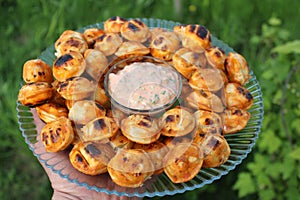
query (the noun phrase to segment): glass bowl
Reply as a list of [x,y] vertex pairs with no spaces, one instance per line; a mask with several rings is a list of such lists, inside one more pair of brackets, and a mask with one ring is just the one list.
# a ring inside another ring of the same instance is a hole
[[[232,134],[224,135],[231,149],[231,153],[227,162],[220,166],[215,168],[211,168],[201,169],[199,173],[191,180],[185,183],[175,184],[170,181],[168,177],[164,174],[157,175],[146,181],[142,187],[136,188],[127,188],[121,187],[112,182],[108,174],[104,174],[96,176],[85,175],[74,169],[69,160],[68,155],[69,149],[58,153],[47,153],[40,140],[39,133],[43,124],[38,118],[35,109],[24,106],[17,102],[17,112],[19,127],[28,146],[35,156],[50,169],[61,177],[69,181],[85,188],[99,192],[121,196],[136,197],[150,197],[170,195],[181,193],[199,188],[211,183],[216,180],[229,173],[234,173],[234,169],[244,160],[251,151],[259,135],[262,125],[264,111],[263,108],[263,102],[261,90],[259,83],[250,68],[250,72],[251,78],[245,86],[251,93],[254,99],[254,104],[249,110],[251,117],[247,125],[242,131]],[[149,27],[159,27],[172,30],[174,26],[181,24],[171,21],[148,18],[137,19],[142,21]],[[55,58],[54,51],[54,45],[52,45],[42,52],[39,58],[43,60],[51,66]],[[233,51],[229,46],[212,36],[212,45],[221,47],[227,54]],[[103,28],[103,21],[83,28],[77,31],[83,32],[87,28]]]
[[120,61],[113,65],[105,75],[104,84],[105,91],[110,100],[112,105],[112,109],[115,108],[127,114],[138,114],[157,115],[169,109],[177,100],[181,93],[182,83],[181,75],[173,67],[163,60],[148,56],[140,56],[136,57],[131,57]]

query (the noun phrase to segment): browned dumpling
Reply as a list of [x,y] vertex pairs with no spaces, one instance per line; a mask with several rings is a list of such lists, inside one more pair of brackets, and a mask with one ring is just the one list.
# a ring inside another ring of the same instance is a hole
[[157,38],[155,37],[161,33],[166,32],[167,32],[167,30],[163,28],[157,27],[153,27],[155,28],[151,28],[150,31],[151,35],[150,40],[151,41],[155,38]]
[[42,129],[40,133],[41,138],[42,142],[45,147],[46,151],[51,152],[57,152],[66,149],[72,142],[74,138],[74,133],[72,125],[70,120],[66,117],[63,116],[45,125]]
[[226,57],[226,53],[225,52],[222,48],[214,46],[211,47],[205,50],[205,54],[208,62],[210,66],[214,67],[215,68],[219,69],[223,71],[225,71],[225,67],[224,65]]
[[50,103],[45,103],[36,107],[36,110],[38,115],[40,119],[46,123],[48,123],[54,121],[60,117],[62,116],[67,117],[68,117],[68,109],[64,106],[57,104],[58,103],[48,102]]
[[104,22],[104,28],[105,32],[118,33],[119,33],[121,28],[123,25],[123,24],[128,20],[119,16],[115,16],[113,17],[112,17],[108,19]]
[[208,91],[198,90],[200,91],[194,91],[187,96],[185,100],[188,105],[195,109],[201,109],[215,112],[220,113],[224,111],[224,106],[220,98],[216,95]]
[[214,112],[203,110],[199,110],[194,113],[194,115],[196,122],[197,132],[205,134],[222,134],[222,130],[223,126],[222,119],[220,115]]
[[102,117],[100,117],[96,118],[85,125],[81,128],[82,133],[81,138],[84,141],[97,141],[105,139],[108,139],[114,136],[117,132],[119,128],[115,121],[111,118],[104,116]]
[[104,53],[105,56],[109,56],[115,53],[122,43],[123,41],[121,37],[118,34],[114,33],[106,33],[97,38],[94,45],[94,49],[99,50]]
[[182,74],[185,78],[189,79],[195,70],[196,71],[200,66],[201,68],[206,67],[206,59],[204,54],[195,52],[187,48],[181,48],[175,52],[172,58],[172,63],[176,70]]
[[163,172],[164,168],[163,163],[163,159],[168,152],[168,147],[164,144],[161,142],[157,141],[150,144],[139,144],[135,143],[133,146],[134,149],[139,149],[143,150],[147,153],[151,160],[154,166],[154,174],[159,174]]
[[134,144],[134,142],[133,142],[127,138],[123,135],[121,130],[118,130],[117,134],[110,138],[109,141],[110,141],[109,143],[113,148],[116,151],[118,151],[118,149],[128,149],[132,148],[132,147]]
[[189,78],[189,83],[192,88],[196,90],[207,90],[213,92],[215,92],[221,89],[224,85],[224,80],[222,76],[219,72],[221,71],[217,69],[208,68],[206,69],[198,68],[192,75],[190,79]]
[[169,148],[167,149],[171,149],[177,146],[178,145],[183,143],[187,145],[191,144],[193,142],[194,132],[193,134],[189,134],[184,136],[178,137],[166,137],[162,138],[162,142]]
[[236,83],[228,83],[225,87],[224,93],[225,92],[226,107],[230,109],[241,109],[245,110],[249,109],[252,105],[254,100],[253,101],[253,97],[249,91],[249,90],[242,86]]
[[111,106],[110,101],[107,95],[106,96],[106,92],[105,90],[103,85],[102,87],[102,85],[98,83],[96,87],[96,89],[94,95],[94,100],[105,107],[106,108],[110,108]]
[[90,75],[94,80],[98,81],[103,74],[107,71],[108,67],[108,61],[106,56],[100,51],[93,49],[89,49],[84,52],[84,57],[86,64],[86,73]]
[[59,46],[60,44],[61,46],[61,43],[72,38],[84,39],[82,33],[76,31],[70,30],[65,30],[59,37],[55,42],[54,46],[56,50]]
[[216,134],[207,134],[204,139],[200,146],[204,153],[204,158],[202,167],[205,168],[217,167],[221,165],[227,161],[230,155],[231,151],[229,146],[226,140],[222,135]]
[[149,48],[148,48],[141,43],[136,41],[125,41],[127,42],[123,42],[115,54],[118,58],[124,59],[129,57],[132,56],[141,56],[149,54],[150,52]]
[[156,141],[160,136],[160,130],[158,124],[156,120],[150,117],[145,115],[134,114],[122,120],[121,125],[121,129],[123,134],[129,139],[137,143],[144,144],[149,144]]
[[164,171],[173,183],[181,183],[186,182],[192,179],[197,175],[201,168],[203,163],[203,154],[201,149],[196,145],[192,143],[187,145],[183,143],[179,144],[170,150],[167,154],[164,159]]
[[96,28],[89,28],[84,31],[83,36],[87,43],[90,48],[93,48],[95,42],[97,38],[104,34],[105,33],[102,29]]
[[230,110],[226,109],[223,115],[223,133],[226,134],[235,133],[245,128],[251,116],[251,114],[247,111],[238,109]]
[[131,19],[131,20],[125,22],[121,28],[120,32],[121,32],[122,37],[130,41],[135,41],[143,43],[144,42],[151,36],[149,29],[146,24],[139,20],[135,19]]
[[240,84],[240,85],[244,85],[248,81],[250,77],[248,64],[245,58],[241,55],[237,53],[231,52],[230,52],[227,57],[225,61],[225,66],[228,76],[230,82],[234,82]]
[[63,55],[59,57],[54,61],[53,66],[53,75],[57,80],[61,82],[65,81],[69,78],[77,76],[79,76],[83,73],[86,68],[86,63],[83,57],[83,55],[77,52],[70,52],[68,53]]
[[109,175],[116,184],[124,187],[135,188],[139,187],[149,178],[150,178],[154,171],[154,167],[152,162],[150,158],[144,150],[136,149],[120,149],[117,153],[110,161],[107,166]]
[[201,25],[190,24],[188,25],[178,25],[173,28],[174,32],[178,34],[181,38],[183,47],[193,49],[193,51],[199,52],[203,52],[204,50],[209,48],[211,43],[211,36],[209,31],[205,27]]
[[193,131],[195,127],[195,119],[193,115],[189,112],[183,108],[177,107],[176,107],[165,112],[161,118],[160,122],[161,132],[162,135],[172,137],[177,137],[186,135]]
[[81,172],[85,174],[91,175],[95,175],[102,174],[107,172],[107,165],[112,157],[116,154],[115,153],[111,146],[105,143],[89,142],[83,143],[85,142],[78,142],[72,149],[69,154],[69,158],[71,163],[74,168]]
[[169,32],[163,32],[157,35],[151,42],[149,48],[150,46],[150,49],[152,56],[168,61],[172,59],[173,54],[180,48],[180,41],[176,34],[168,31]]
[[23,105],[28,106],[33,106],[38,105],[44,103],[52,98],[53,94],[53,88],[51,84],[46,82],[34,82],[21,86],[23,87],[19,90],[18,97],[18,101],[22,103]]
[[60,83],[57,89],[57,92],[63,97],[67,100],[72,100],[74,101],[84,99],[91,96],[94,92],[95,91],[95,87],[94,84],[87,79],[83,77],[72,77],[74,78],[70,78],[65,81]]
[[78,124],[86,124],[96,118],[100,117],[105,116],[106,112],[105,108],[101,105],[92,100],[81,100],[76,102],[75,102],[73,106],[71,108],[69,112],[69,119]]
[[26,83],[37,82],[46,82],[50,83],[53,82],[52,70],[50,66],[46,63],[43,61],[39,59],[35,59],[26,61],[23,67],[23,79]]

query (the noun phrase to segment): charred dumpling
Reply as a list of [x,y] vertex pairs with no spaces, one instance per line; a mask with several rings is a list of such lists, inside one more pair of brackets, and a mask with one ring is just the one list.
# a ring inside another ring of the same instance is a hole
[[231,52],[230,52],[225,60],[225,68],[227,72],[228,76],[230,82],[234,82],[240,84],[240,85],[244,85],[248,81],[250,77],[248,64],[245,58],[241,55],[237,53]]
[[196,128],[197,128],[196,132],[201,134],[222,134],[222,130],[223,126],[222,119],[220,115],[214,112],[203,110],[199,110],[194,113],[194,114],[196,121]]
[[250,91],[244,87],[236,83],[228,83],[225,87],[225,94],[226,104],[227,108],[232,109],[241,109],[245,110],[249,109],[252,105],[254,100],[252,95]]
[[68,117],[68,110],[66,107],[56,103],[52,102],[48,102],[38,106],[36,106],[36,110],[38,115],[40,119],[46,123],[48,123],[54,121],[59,118],[63,116],[66,117]]
[[105,33],[96,39],[94,46],[94,48],[102,52],[105,56],[109,56],[114,54],[120,46],[121,45],[123,41],[121,37],[118,34],[114,33]]
[[236,132],[240,131],[245,128],[251,116],[251,115],[248,111],[239,109],[234,109],[232,110],[226,109],[223,115],[223,133],[226,134],[236,133]]
[[97,28],[90,28],[86,29],[83,33],[83,36],[87,43],[89,47],[89,48],[93,48],[94,46],[94,42],[95,44],[96,39],[105,33],[106,32],[101,29]]
[[93,79],[97,81],[100,80],[100,79],[108,69],[108,60],[106,56],[100,51],[93,49],[89,49],[84,52],[84,57],[86,64],[86,73],[90,75]]
[[222,48],[214,46],[211,47],[205,50],[205,54],[208,62],[210,66],[214,67],[215,68],[219,69],[223,71],[225,71],[225,65],[224,67],[226,57],[227,57],[225,52]]
[[126,21],[121,27],[121,33],[122,37],[130,41],[135,41],[143,43],[144,42],[151,36],[149,29],[146,24],[141,21],[136,19],[131,19],[133,20]]
[[121,28],[125,22],[129,21],[128,20],[119,16],[114,16],[116,17],[112,17],[108,19],[104,22],[104,30],[105,32],[114,33],[119,33],[121,29]]
[[47,82],[49,83],[53,82],[53,78],[52,71],[51,67],[46,63],[40,59],[32,59],[34,60],[29,60],[24,63],[23,68],[23,79],[26,83],[39,82]]
[[125,41],[127,42],[123,42],[115,54],[118,58],[119,59],[125,59],[132,56],[141,56],[146,55],[150,53],[150,50],[140,42],[134,41]]

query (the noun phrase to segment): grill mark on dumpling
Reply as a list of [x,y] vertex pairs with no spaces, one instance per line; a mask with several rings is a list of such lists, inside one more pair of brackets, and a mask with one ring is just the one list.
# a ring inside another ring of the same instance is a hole
[[81,163],[83,162],[83,157],[82,159],[81,155],[77,154],[76,155],[75,157],[78,162]]
[[86,152],[91,155],[94,156],[100,155],[102,153],[100,149],[98,149],[95,145],[91,144],[88,144],[85,148]]
[[154,40],[154,45],[158,46],[159,45],[163,43],[164,37],[159,37]]
[[104,111],[105,111],[105,109],[101,104],[97,103],[94,104],[98,107],[96,108],[99,108],[99,110]]
[[103,130],[106,126],[105,120],[101,118],[102,119],[99,119],[95,121],[94,122],[94,128],[97,130]]
[[235,115],[242,116],[242,111],[240,110],[234,110],[232,114]]
[[252,100],[253,97],[250,92],[246,90],[242,87],[238,86],[237,88],[238,92],[242,94],[244,96],[245,96],[248,101]]
[[214,122],[212,119],[208,118],[206,118],[204,122],[206,126],[207,125],[211,125],[215,123]]
[[129,22],[127,27],[134,32],[136,32],[140,30],[140,28],[133,23],[131,22]]
[[175,116],[174,115],[170,115],[166,117],[165,121],[168,122],[174,122],[175,120]]
[[80,46],[80,42],[79,41],[74,39],[75,38],[70,38],[72,39],[68,40],[68,44],[69,42],[70,46],[79,47]]
[[218,140],[213,137],[212,137],[207,144],[208,146],[209,147],[210,147],[214,150],[221,144],[219,140]]
[[138,124],[139,126],[143,126],[148,128],[152,127],[150,126],[152,125],[144,121],[140,121]]
[[208,33],[207,29],[205,27],[201,26],[199,26],[197,30],[196,35],[202,39],[205,39]]
[[69,54],[64,54],[64,55],[60,57],[55,61],[54,66],[56,67],[60,67],[62,66],[67,62],[73,59],[73,57]]

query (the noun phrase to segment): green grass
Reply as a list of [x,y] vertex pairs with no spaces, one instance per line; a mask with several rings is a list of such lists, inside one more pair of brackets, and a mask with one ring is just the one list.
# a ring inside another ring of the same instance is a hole
[[[300,8],[297,0],[289,0],[285,1],[277,0],[261,0],[246,1],[234,0],[230,1],[218,0],[205,0],[201,1],[195,0],[182,1],[181,9],[177,12],[171,0],[139,0],[135,1],[111,0],[94,1],[90,0],[80,0],[76,1],[68,0],[55,0],[51,1],[41,0],[1,0],[0,17],[1,28],[0,35],[1,46],[0,51],[1,55],[0,64],[0,131],[0,188],[0,199],[4,200],[13,199],[51,199],[52,190],[45,174],[35,158],[25,143],[18,127],[16,115],[16,101],[22,73],[22,66],[26,60],[38,57],[43,50],[54,42],[61,32],[67,29],[77,29],[83,26],[99,22],[116,15],[127,17],[148,17],[165,19],[187,23],[197,23],[205,25],[213,35],[219,38],[244,55],[263,85],[265,81],[260,75],[265,68],[263,66],[272,47],[282,41],[277,33],[280,33],[285,40],[299,39],[300,25]],[[225,195],[237,199],[237,191],[232,189],[232,186],[237,179],[237,173],[246,170],[246,162],[254,160],[251,154],[236,171],[224,177],[212,185],[195,191],[170,197],[166,199],[188,199],[187,197],[206,199],[206,198],[221,199]],[[263,31],[263,25],[268,23],[270,18],[282,20],[280,29],[289,30],[285,32],[268,33],[264,32],[264,43],[255,41],[262,37]],[[279,39],[274,42],[272,34],[276,35]],[[248,196],[243,198],[252,198]]]

